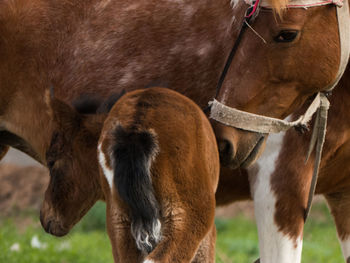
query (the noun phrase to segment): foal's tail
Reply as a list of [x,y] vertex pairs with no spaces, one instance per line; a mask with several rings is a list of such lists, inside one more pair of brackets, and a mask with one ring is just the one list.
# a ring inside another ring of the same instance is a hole
[[147,253],[151,252],[160,240],[161,234],[160,232],[161,226],[159,218],[159,206],[154,194],[150,169],[153,160],[158,152],[158,144],[156,136],[150,131],[141,131],[133,129],[129,130],[125,129],[119,124],[113,132],[114,142],[111,153],[114,173],[114,184],[121,199],[130,207],[131,215],[131,231],[134,238],[139,249]]

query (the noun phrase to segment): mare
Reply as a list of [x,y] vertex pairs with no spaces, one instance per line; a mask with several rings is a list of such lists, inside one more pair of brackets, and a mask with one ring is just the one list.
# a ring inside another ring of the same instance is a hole
[[[317,92],[324,92],[329,97],[330,103],[327,131],[316,189],[316,193],[324,196],[333,215],[345,260],[350,263],[350,168],[349,164],[350,158],[350,68],[348,64],[332,95],[326,92],[336,83],[337,74],[341,60],[348,61],[348,54],[341,58],[341,50],[350,44],[350,36],[346,36],[345,44],[340,42],[337,18],[337,11],[343,11],[346,23],[345,30],[349,30],[349,2],[346,0],[340,8],[341,2],[303,1],[291,0],[287,3],[276,0],[269,3],[262,0],[254,19],[249,20],[250,27],[244,32],[233,56],[232,63],[227,73],[227,77],[217,95],[216,100],[228,107],[259,115],[281,119],[291,115],[291,119],[295,119],[305,112]],[[309,192],[314,167],[315,153],[305,164],[310,138],[310,132],[300,134],[291,129],[286,132],[275,135],[228,126],[219,120],[212,122],[218,140],[225,141],[226,156],[223,163],[232,167],[248,167],[248,173],[258,229],[261,263],[296,263],[301,261],[302,237]],[[268,164],[263,152],[266,140],[278,140],[281,146],[277,147]],[[254,167],[255,161],[260,155],[259,170]]]
[[[112,245],[115,262],[215,262],[215,246],[216,232],[214,223],[215,203],[215,192],[217,187],[220,167],[216,140],[209,121],[203,112],[193,101],[171,90],[162,88],[149,88],[128,93],[117,101],[104,122],[99,141],[98,150],[102,187],[107,205],[107,229]],[[47,152],[47,157],[53,164],[50,168],[50,174],[53,179],[63,177],[74,172],[71,153],[83,149],[98,153],[94,144],[88,145],[86,127],[94,123],[96,116],[83,116],[68,105],[56,99],[52,99],[50,103],[54,120],[57,124],[51,145]],[[75,161],[90,162],[82,156],[76,156]],[[53,183],[53,187],[59,186]]]
[[[52,83],[56,88],[56,97],[70,104],[84,94],[105,98],[114,92],[126,91],[158,83],[168,86],[191,98],[202,107],[215,94],[215,86],[232,44],[238,33],[240,22],[243,18],[246,6],[241,0],[233,10],[229,0],[186,1],[96,0],[81,1],[53,0],[0,1],[0,141],[2,153],[6,153],[7,145],[13,146],[25,152],[45,165],[53,165],[44,157],[51,141],[53,125],[44,100],[44,92]],[[328,85],[335,77],[339,62],[339,50],[335,9],[332,5],[305,9],[289,9],[282,12],[283,21],[269,9],[262,9],[253,26],[268,42],[264,45],[251,29],[246,32],[217,99],[231,107],[278,118],[284,118],[302,105],[310,95]],[[303,220],[309,182],[312,169],[312,157],[307,166],[303,164],[308,135],[300,136],[289,130],[283,138],[284,144],[273,172],[260,170],[256,179],[251,171],[241,170],[234,172],[222,166],[217,198],[217,204],[251,197],[247,177],[249,173],[257,214],[262,261],[273,262],[283,262],[280,258],[286,256],[285,262],[291,262],[294,254],[300,255]],[[348,122],[345,113],[348,107],[349,73],[349,68],[331,98],[328,131],[318,184],[316,191],[325,194],[334,215],[345,258],[350,256],[348,209],[340,204],[348,202],[346,169],[339,168],[339,164],[347,161]],[[97,175],[98,164],[95,154],[83,150],[79,152],[91,161],[75,164],[76,173],[61,179],[50,179],[61,183],[60,189],[64,189],[60,207],[49,203],[51,195],[59,196],[49,185],[42,211],[43,225],[51,234],[64,235],[98,199],[104,199]],[[252,163],[261,152],[266,138],[252,132],[215,125],[215,129],[219,142],[221,159],[232,168]],[[96,126],[91,126],[90,134],[95,140],[96,147],[103,121],[102,116],[96,116]],[[74,203],[74,210],[68,210],[64,204],[69,201]],[[57,222],[66,217],[63,228]]]
[[[47,110],[44,97],[45,90],[52,85],[55,87],[55,96],[69,104],[84,96],[107,98],[113,93],[119,93],[123,90],[128,91],[157,83],[168,86],[192,99],[203,108],[215,92],[215,86],[226,57],[237,34],[238,30],[234,22],[242,18],[243,14],[235,15],[230,0],[203,1],[113,0],[15,0],[11,1],[1,0],[0,5],[0,136],[1,153],[5,154],[8,146],[13,146],[28,154],[46,166],[51,166],[45,155],[51,141],[53,125],[51,117]],[[45,218],[57,218],[61,215],[67,218],[64,229],[54,225],[54,221],[43,222],[44,227],[53,235],[65,235],[70,227],[79,220],[96,201],[103,198],[98,179],[94,175],[98,168],[96,156],[87,154],[90,162],[84,164],[86,172],[74,174],[75,179],[66,177],[61,179],[62,199],[74,203],[74,211],[62,207],[46,209],[46,204],[42,210],[51,214]],[[240,198],[249,196],[248,184],[245,176],[240,176],[236,180],[242,180],[245,190],[238,186],[227,192],[237,192]],[[85,183],[77,187],[72,187],[71,179]],[[245,4],[240,2],[235,9],[243,8]],[[50,195],[50,186],[45,196]],[[227,168],[226,174],[233,173]]]

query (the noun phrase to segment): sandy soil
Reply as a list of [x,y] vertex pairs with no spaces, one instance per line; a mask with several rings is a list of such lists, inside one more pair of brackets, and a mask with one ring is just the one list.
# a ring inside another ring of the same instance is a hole
[[43,196],[49,180],[48,171],[44,168],[33,166],[21,166],[5,163],[0,165],[0,209],[1,213],[0,216],[6,216],[26,210],[39,210]]
[[42,165],[30,157],[23,153],[15,149],[11,148],[4,158],[1,160],[1,164],[6,163],[15,164],[13,165],[22,166],[36,166],[40,167]]

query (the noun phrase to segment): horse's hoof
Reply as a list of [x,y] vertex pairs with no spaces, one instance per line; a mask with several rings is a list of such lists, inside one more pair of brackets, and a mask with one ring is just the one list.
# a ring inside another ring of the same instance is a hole
[[260,263],[260,258],[259,258],[253,263]]

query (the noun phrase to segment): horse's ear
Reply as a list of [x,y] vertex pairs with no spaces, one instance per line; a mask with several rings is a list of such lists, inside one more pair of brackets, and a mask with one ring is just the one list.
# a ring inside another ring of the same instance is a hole
[[47,90],[45,96],[45,100],[48,107],[48,112],[52,119],[56,124],[61,131],[67,134],[70,134],[75,131],[79,129],[81,122],[82,117],[76,110],[66,103],[58,99],[53,96],[52,92]]

